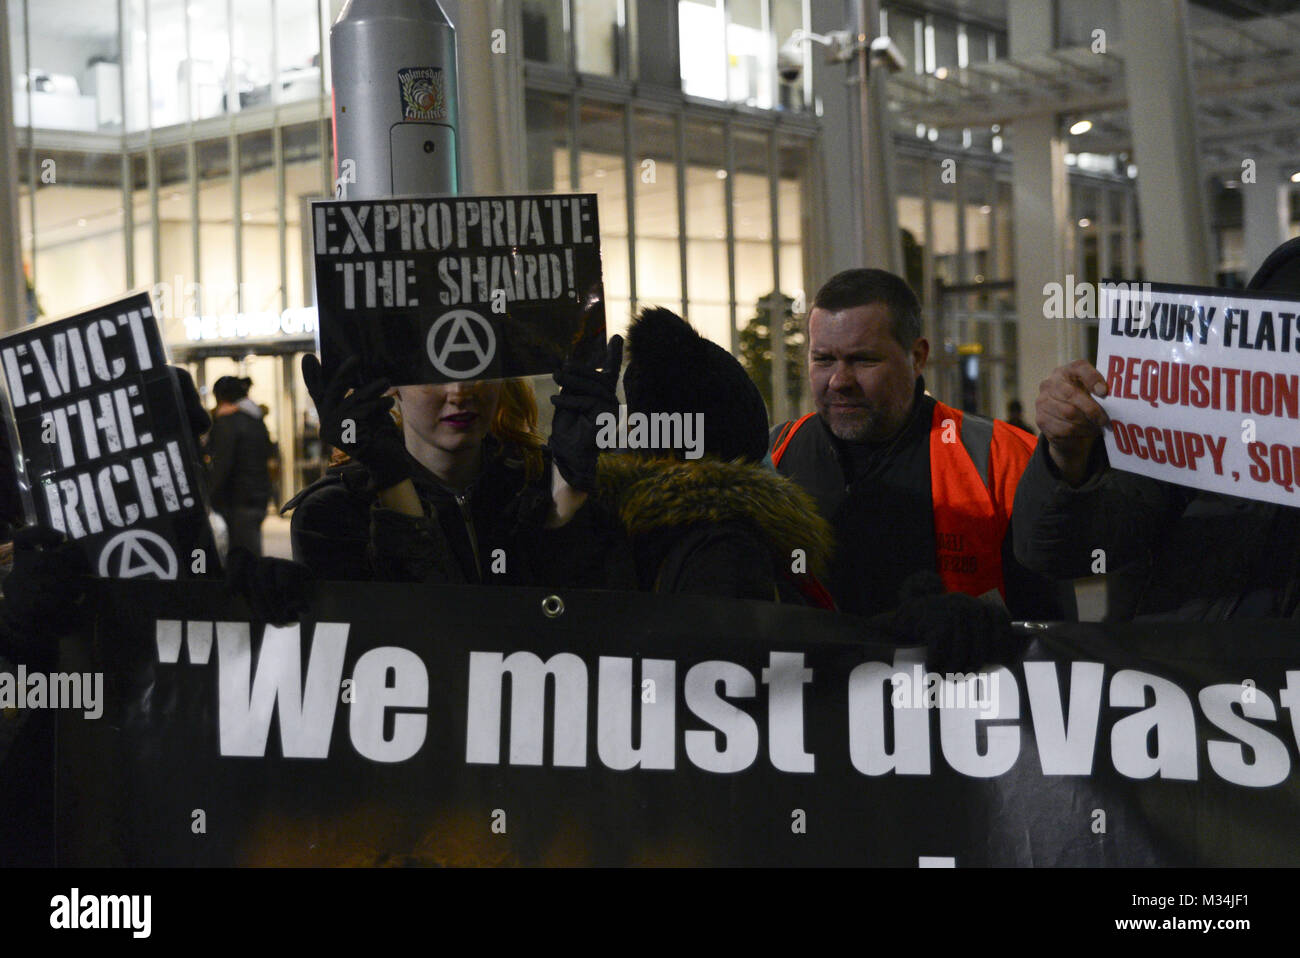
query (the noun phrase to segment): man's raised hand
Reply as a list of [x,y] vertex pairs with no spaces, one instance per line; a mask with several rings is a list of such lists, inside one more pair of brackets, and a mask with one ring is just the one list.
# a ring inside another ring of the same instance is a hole
[[1065,480],[1076,487],[1086,479],[1088,462],[1093,446],[1110,420],[1094,397],[1106,397],[1108,390],[1102,374],[1085,360],[1076,360],[1068,365],[1057,368],[1041,385],[1036,404],[1036,423],[1043,437],[1047,440],[1049,453],[1053,462]]

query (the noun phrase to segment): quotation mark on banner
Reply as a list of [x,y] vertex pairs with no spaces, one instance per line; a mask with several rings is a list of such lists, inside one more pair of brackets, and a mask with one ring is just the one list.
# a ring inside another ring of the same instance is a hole
[[190,664],[205,665],[209,662],[213,640],[213,621],[188,621],[184,623],[178,620],[157,620],[155,634],[158,651],[158,662],[165,664],[177,664],[179,660],[182,626],[185,626],[187,653]]
[[349,626],[345,623],[315,623],[305,659],[300,624],[264,627],[255,655],[250,622],[158,619],[154,627],[159,664],[180,664],[182,644],[190,666],[216,666],[219,749],[222,756],[266,757],[273,717],[278,721],[280,754],[286,758],[324,758],[329,755],[338,702],[351,691],[346,725],[348,739],[358,755],[375,762],[402,762],[414,755],[424,743],[427,731],[428,675],[419,657],[410,650],[388,646],[366,650],[354,663],[350,688],[343,688],[343,671]]

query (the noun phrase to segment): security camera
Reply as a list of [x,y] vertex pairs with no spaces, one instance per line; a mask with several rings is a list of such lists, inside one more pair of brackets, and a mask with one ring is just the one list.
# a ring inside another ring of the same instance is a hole
[[891,73],[899,73],[906,69],[907,61],[905,57],[889,36],[880,36],[873,39],[870,44],[870,58],[872,65],[882,65]]
[[792,38],[780,47],[777,58],[777,69],[780,80],[784,83],[792,85],[799,82],[804,68],[804,56],[803,45]]

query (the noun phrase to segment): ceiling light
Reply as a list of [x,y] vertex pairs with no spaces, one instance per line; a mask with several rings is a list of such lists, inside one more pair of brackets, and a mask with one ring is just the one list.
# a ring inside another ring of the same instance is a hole
[[718,169],[715,174],[716,178],[720,180],[725,180],[727,177],[727,171],[724,169]]
[[1085,119],[1074,122],[1069,128],[1070,135],[1078,136],[1086,133],[1092,128],[1092,121]]
[[1300,183],[1300,171],[1292,173],[1290,177],[1290,181],[1294,183]]
[[941,67],[936,70],[934,74],[937,79],[942,80],[946,79],[948,75],[948,71],[946,67]]
[[1078,226],[1081,228],[1086,229],[1091,226],[1091,219],[1085,217],[1078,220]]
[[992,209],[991,205],[985,204],[978,209],[981,214],[987,215],[991,213]]

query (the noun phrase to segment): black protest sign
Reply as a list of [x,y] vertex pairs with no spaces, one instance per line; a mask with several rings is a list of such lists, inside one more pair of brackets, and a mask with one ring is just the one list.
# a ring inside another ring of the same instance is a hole
[[0,339],[0,359],[17,447],[17,470],[28,515],[82,545],[94,571],[104,577],[173,579],[190,575],[192,552],[196,547],[215,559],[202,491],[200,468],[175,376],[170,369],[148,295],[143,293],[66,319],[30,327]]
[[596,362],[603,351],[605,319],[596,196],[589,194],[384,199],[368,201],[322,201],[313,204],[313,231],[321,356],[328,375],[348,356],[361,355],[367,375],[402,384],[509,378],[554,373],[569,359]]
[[80,865],[382,864],[1033,865],[1300,865],[1300,622],[1113,627],[1064,624],[1042,631],[1022,662],[965,676],[934,676],[917,664],[917,652],[878,643],[855,617],[765,603],[608,592],[564,592],[561,612],[541,589],[329,583],[303,622],[277,628],[250,620],[246,607],[211,583],[101,582],[99,663],[110,691],[102,719],[61,712],[60,861]]

